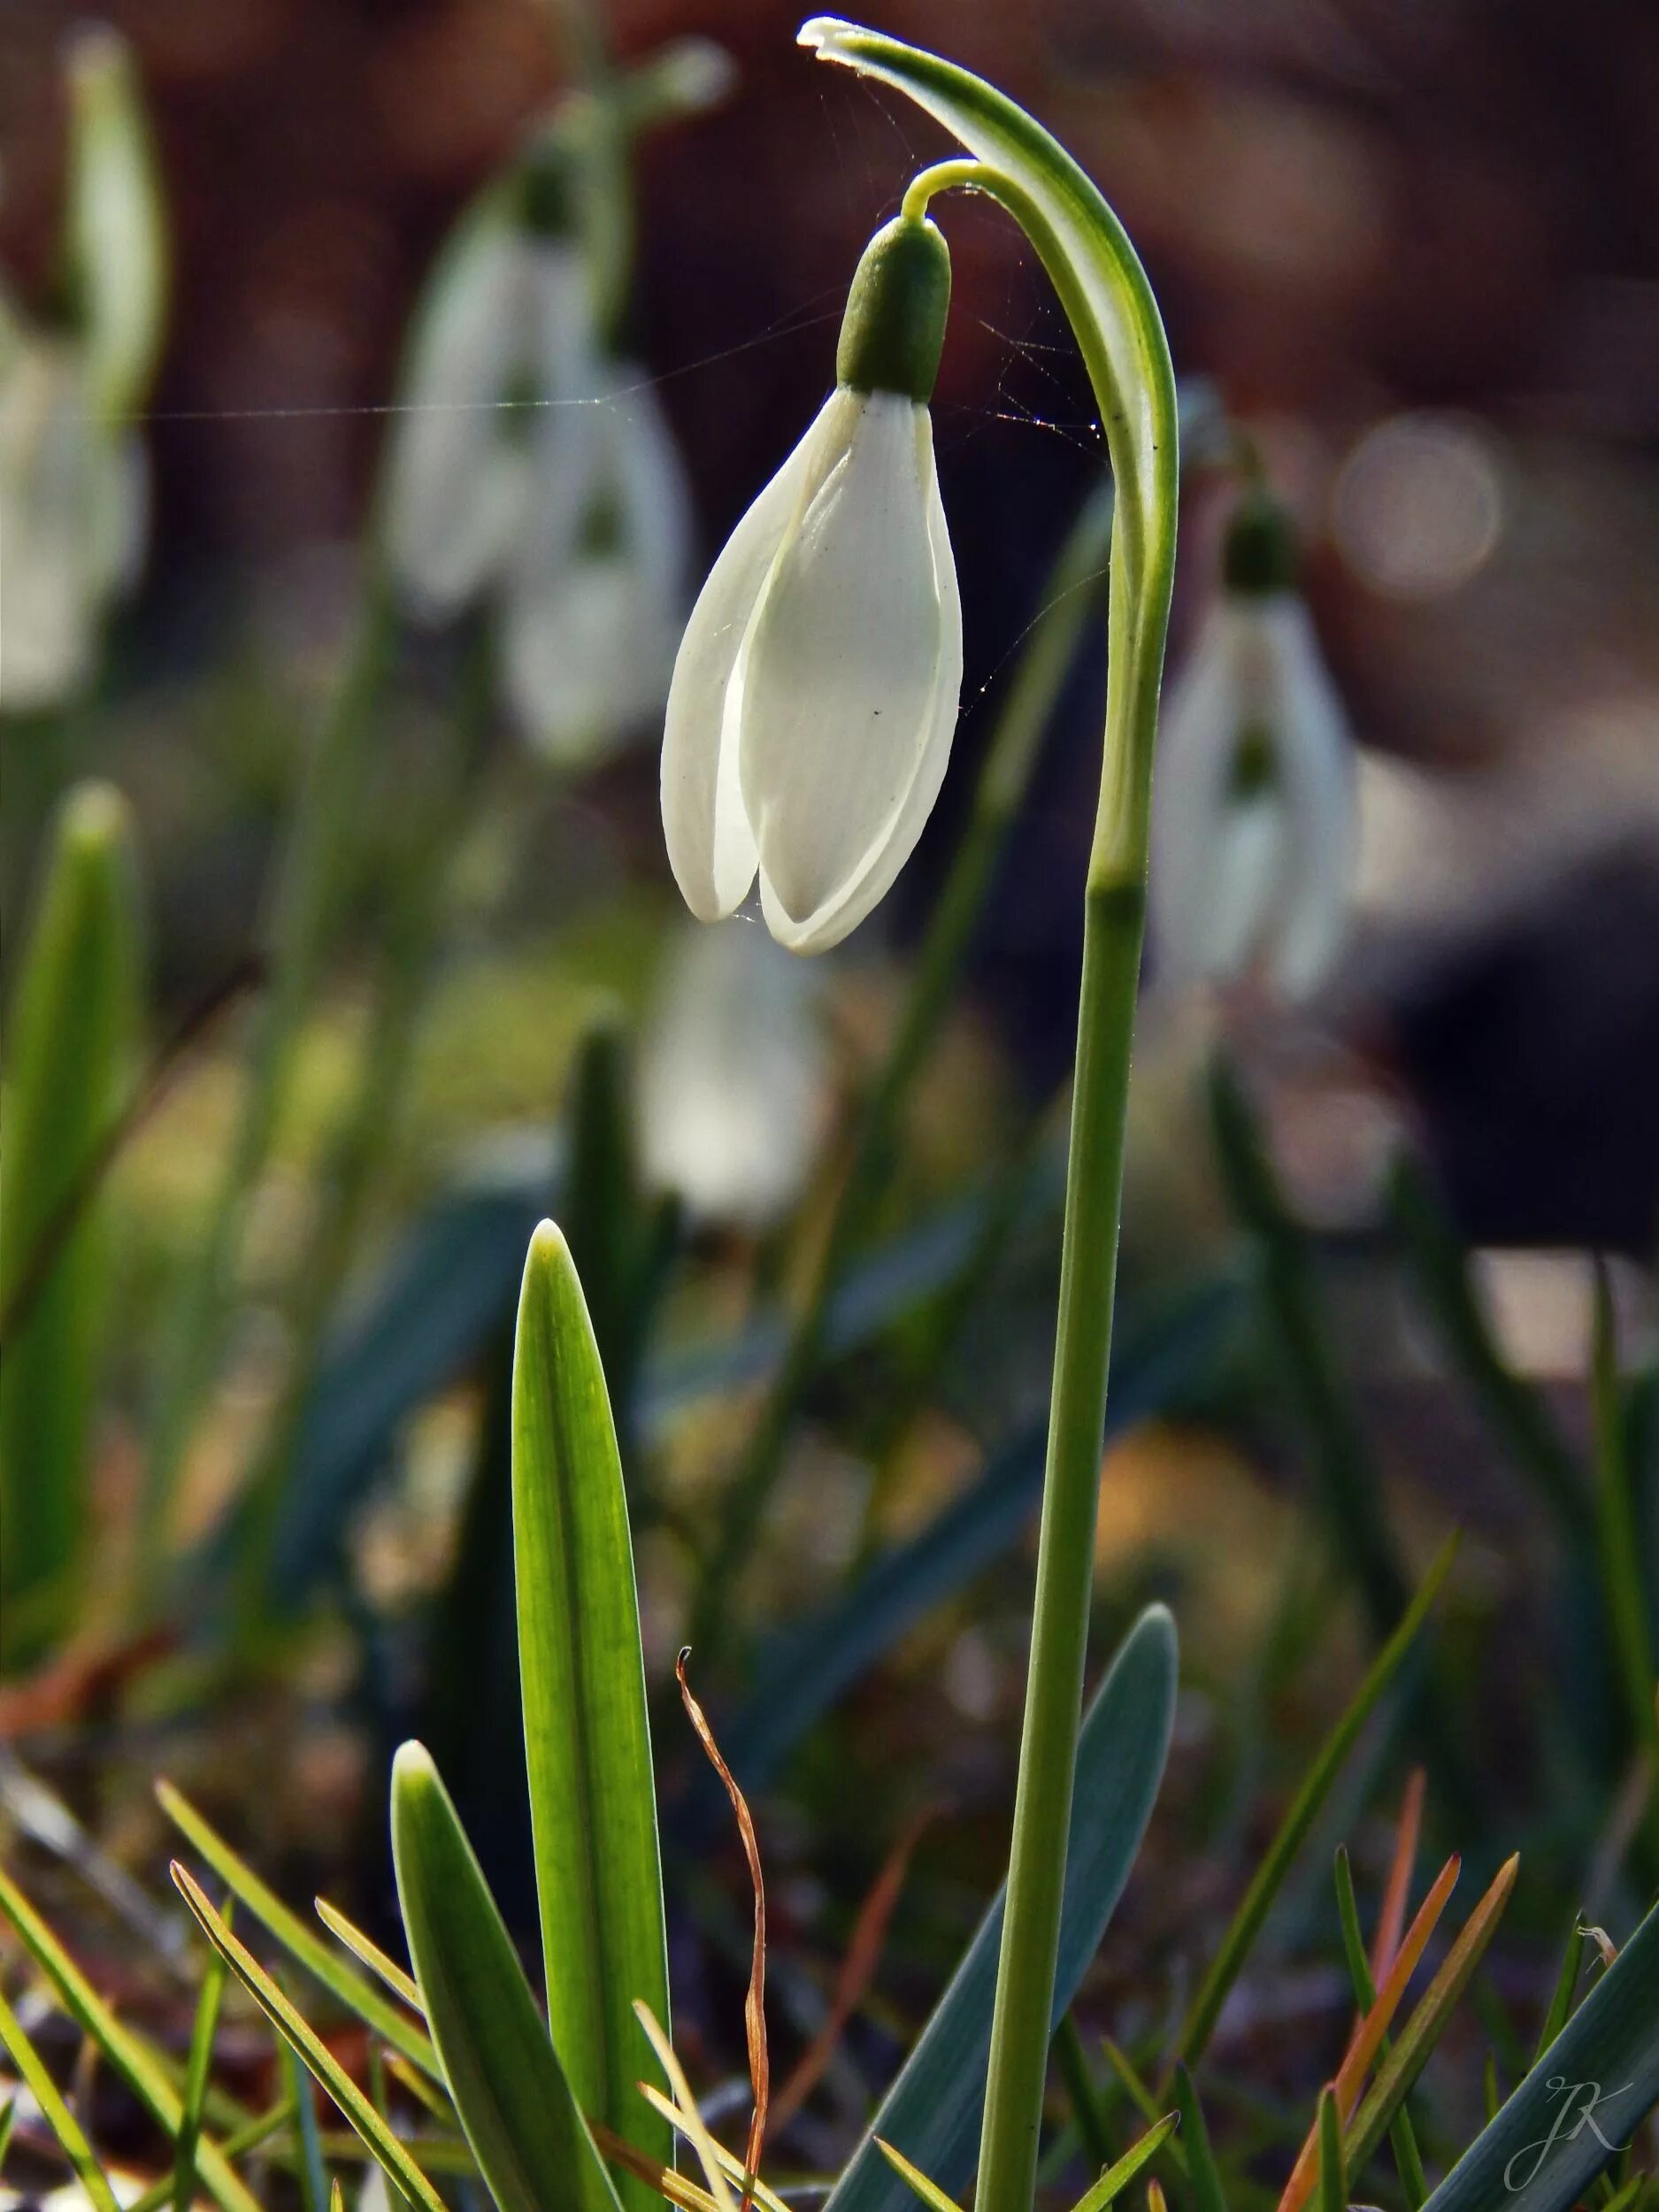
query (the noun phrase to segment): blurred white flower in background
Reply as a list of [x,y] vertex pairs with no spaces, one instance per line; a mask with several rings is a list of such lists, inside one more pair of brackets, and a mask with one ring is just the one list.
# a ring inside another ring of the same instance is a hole
[[0,332],[0,710],[27,712],[47,709],[81,688],[95,671],[104,618],[111,603],[135,584],[141,568],[148,508],[146,460],[137,439],[106,431],[90,411],[90,382],[83,348],[73,340],[14,329]]
[[683,617],[690,537],[689,503],[679,456],[645,373],[611,356],[603,342],[586,258],[574,239],[530,225],[509,193],[495,192],[465,224],[442,259],[412,342],[410,370],[388,460],[385,532],[390,569],[413,616],[443,623],[487,598],[499,613],[503,688],[517,726],[531,746],[567,764],[594,760],[648,720],[664,701]]
[[767,928],[794,952],[814,953],[838,943],[880,902],[914,848],[942,786],[958,716],[964,635],[955,562],[941,499],[929,410],[949,295],[949,257],[933,223],[902,215],[873,239],[854,278],[837,358],[837,387],[791,455],[738,524],[699,595],[674,666],[662,754],[662,805],[669,861],[688,907],[704,922],[732,914],[758,879]]
[[1149,930],[1162,979],[1173,985],[1256,979],[1287,1002],[1309,997],[1328,976],[1347,941],[1356,849],[1355,750],[1350,732],[1303,601],[1294,589],[1287,524],[1262,494],[1242,503],[1229,533],[1224,592],[1203,618],[1193,654],[1171,688],[1164,709],[1155,780],[1149,879]]
[[130,52],[117,33],[102,28],[77,33],[67,51],[70,124],[62,294],[52,323],[35,323],[0,295],[0,712],[39,712],[74,695],[95,673],[104,624],[111,604],[137,582],[147,531],[149,477],[134,419],[152,380],[160,345],[167,277],[166,243],[146,123]]
[[763,928],[735,919],[716,927],[689,926],[677,934],[666,960],[641,1044],[639,1072],[642,1159],[652,1183],[680,1193],[694,1219],[759,1229],[787,1210],[805,1182],[825,1128],[827,1057],[814,972],[776,947]]

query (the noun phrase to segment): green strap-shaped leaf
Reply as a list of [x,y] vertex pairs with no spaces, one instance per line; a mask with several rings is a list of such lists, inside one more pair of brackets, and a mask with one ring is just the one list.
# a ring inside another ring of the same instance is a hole
[[618,2201],[477,1861],[429,1755],[419,1744],[408,1743],[396,1755],[392,1784],[392,1836],[400,1901],[417,1978],[457,2113],[499,2212],[617,2212]]
[[1539,2062],[1428,2200],[1425,2212],[1563,2212],[1586,2196],[1596,2177],[1609,2164],[1659,2098],[1659,1908],[1653,1909]]
[[[526,1758],[549,2020],[554,2045],[580,2108],[666,2167],[673,2162],[672,2131],[643,2108],[635,2086],[641,2056],[634,2001],[667,2024],[668,1981],[654,1786],[631,1542],[623,1480],[603,1374],[576,1272],[561,1232],[546,1222],[534,1234],[523,1279],[515,1356],[512,1472],[515,1575]],[[657,2200],[633,2176],[622,2184],[626,2203],[644,2212]]]
[[[1155,1606],[1145,1611],[1126,1638],[1085,1717],[1079,1738],[1054,2007],[1056,2024],[1092,1961],[1139,1848],[1167,1756],[1177,1679],[1177,1646],[1173,1623],[1164,1608]],[[973,2171],[983,2100],[1002,1911],[1000,1893],[862,2143],[827,2201],[826,2212],[908,2212],[910,2194],[883,2158],[875,2137],[897,2148],[946,2193],[960,2193]]]
[[72,792],[59,817],[40,905],[8,1025],[7,1098],[0,1182],[0,1304],[7,1335],[0,1372],[0,1653],[10,1665],[33,1657],[65,1624],[76,1563],[86,1532],[90,1424],[104,1316],[104,1204],[86,1188],[125,1094],[135,1027],[139,927],[127,806],[112,787],[88,783]]
[[1171,2112],[1155,2124],[1123,2156],[1109,2167],[1079,2202],[1072,2212],[1105,2212],[1171,2137],[1179,2124],[1179,2115]]

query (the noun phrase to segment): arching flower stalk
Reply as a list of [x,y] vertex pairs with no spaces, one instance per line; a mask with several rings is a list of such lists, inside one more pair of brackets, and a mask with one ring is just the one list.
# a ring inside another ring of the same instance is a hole
[[1102,784],[1084,902],[1084,958],[1054,1380],[1030,1667],[976,2198],[986,2212],[1027,2212],[1034,2187],[1083,1676],[1117,1256],[1127,1086],[1144,915],[1153,750],[1173,563],[1178,496],[1174,376],[1156,305],[1132,247],[1094,185],[1029,116],[987,84],[938,58],[831,18],[803,26],[803,44],[906,92],[957,139],[971,156],[924,172],[862,263],[843,328],[837,391],[796,453],[749,511],[706,585],[677,664],[664,751],[664,816],[673,870],[695,912],[729,913],[758,872],[769,926],[799,950],[831,944],[871,910],[903,862],[936,792],[955,717],[959,615],[923,425],[943,329],[945,255],[927,213],[937,194],[957,186],[991,196],[1018,221],[1043,262],[1077,337],[1098,400],[1116,487],[1109,609],[1110,656]]
[[71,128],[61,291],[48,318],[30,319],[0,295],[0,711],[25,713],[50,709],[83,688],[95,671],[104,618],[138,580],[147,529],[149,472],[134,419],[149,389],[158,354],[166,280],[166,249],[148,134],[131,55],[118,34],[104,28],[79,33],[68,52]]
[[1161,979],[1173,984],[1256,979],[1287,1002],[1310,996],[1329,974],[1346,941],[1356,839],[1353,743],[1345,715],[1322,657],[1306,604],[1294,588],[1294,558],[1288,522],[1273,501],[1257,491],[1240,504],[1226,534],[1222,591],[1203,618],[1194,651],[1167,701],[1152,830],[1149,927]]

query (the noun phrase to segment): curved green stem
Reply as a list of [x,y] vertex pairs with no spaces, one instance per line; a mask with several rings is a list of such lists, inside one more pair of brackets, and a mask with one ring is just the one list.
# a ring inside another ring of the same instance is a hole
[[1157,307],[1133,248],[1099,192],[1068,155],[1024,111],[982,81],[941,59],[832,19],[817,19],[800,35],[822,56],[885,80],[915,98],[976,157],[973,165],[942,165],[921,195],[950,182],[988,193],[1014,218],[1039,253],[1073,328],[1095,393],[1117,489],[1109,607],[1110,657],[1101,792],[1085,895],[1084,953],[1051,1412],[1028,1683],[976,2201],[982,2212],[1027,2212],[1034,2188],[1087,1628],[1119,1219],[1126,1101],[1143,919],[1153,748],[1173,566],[1177,501],[1177,428],[1173,373]]

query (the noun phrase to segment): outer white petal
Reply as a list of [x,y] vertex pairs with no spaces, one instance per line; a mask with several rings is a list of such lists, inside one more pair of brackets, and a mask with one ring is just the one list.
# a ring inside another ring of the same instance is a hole
[[456,239],[434,280],[431,301],[414,335],[411,368],[388,457],[386,542],[394,571],[415,610],[432,619],[454,614],[479,592],[496,567],[522,514],[526,479],[515,423],[500,410],[517,377],[531,370],[534,249],[503,218],[481,216]]
[[679,887],[693,913],[707,922],[729,915],[741,902],[754,881],[758,855],[742,799],[737,756],[741,701],[741,659],[749,624],[781,542],[844,443],[849,412],[844,393],[833,394],[799,444],[740,521],[702,588],[676,656],[666,711],[660,787],[668,857]]
[[1281,995],[1292,999],[1308,996],[1326,979],[1342,950],[1348,933],[1357,843],[1357,810],[1354,743],[1346,714],[1329,675],[1304,602],[1288,597],[1267,610],[1281,696],[1283,786],[1293,860],[1285,872],[1276,942],[1270,954],[1270,972]]
[[957,577],[938,482],[928,414],[922,409],[918,431],[926,480],[928,534],[940,611],[940,653],[935,672],[931,720],[911,785],[882,840],[872,850],[865,869],[805,923],[795,923],[784,910],[763,867],[761,883],[764,910],[772,934],[793,952],[810,953],[829,949],[864,920],[886,895],[910,856],[935,804],[947,770],[958,718],[963,664],[963,626]]
[[902,833],[920,833],[912,794],[933,765],[944,687],[953,727],[959,672],[936,561],[932,511],[936,499],[926,410],[896,395],[859,396],[853,436],[780,550],[746,645],[741,757],[742,790],[773,908],[807,943],[826,944],[845,932],[831,921],[883,865]]
[[712,927],[689,924],[669,956],[643,1039],[640,1066],[641,1153],[650,1179],[680,1193],[695,1216],[760,1227],[787,1208],[805,1180],[824,1125],[826,1053],[810,972],[789,959],[753,921],[733,920]]

